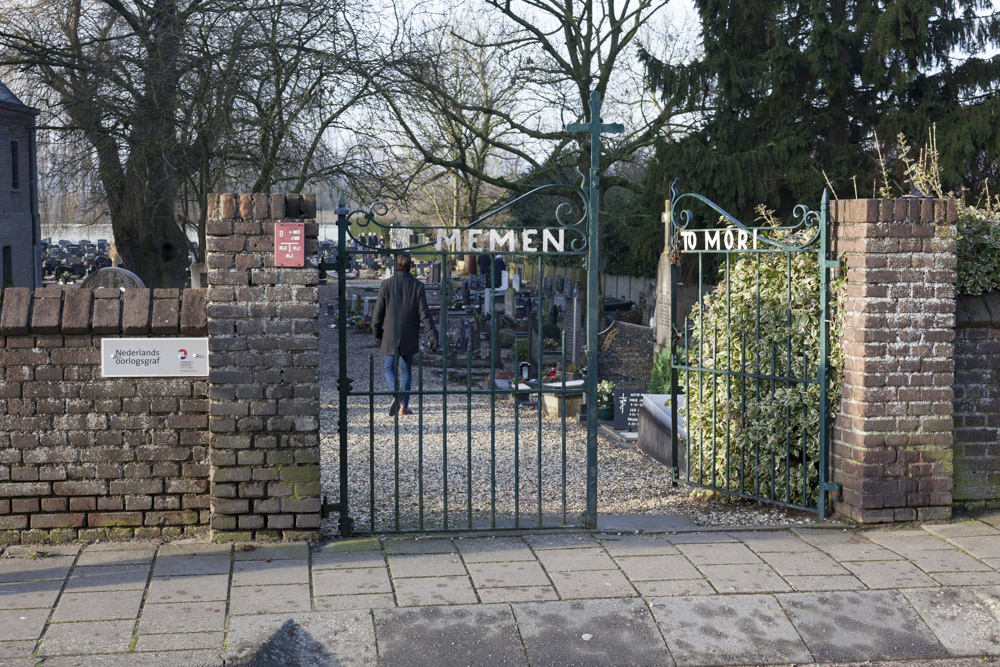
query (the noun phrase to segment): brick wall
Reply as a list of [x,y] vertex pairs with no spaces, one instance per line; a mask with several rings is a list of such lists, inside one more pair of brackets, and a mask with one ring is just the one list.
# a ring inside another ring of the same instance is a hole
[[836,510],[864,523],[950,517],[952,501],[953,408],[955,371],[955,287],[956,279],[955,202],[927,199],[834,201],[831,207],[834,251],[846,264],[847,284],[838,308],[843,319],[844,381],[841,405],[832,434],[833,481],[843,484],[842,500],[834,505]]
[[963,296],[958,299],[955,358],[956,376],[954,409],[955,431],[954,470],[954,506],[964,509],[1000,509],[1000,291],[981,296]]
[[206,336],[205,290],[84,290],[74,287],[48,287],[34,291],[21,287],[0,292],[0,542],[85,538],[171,535],[200,530],[208,525],[208,384],[204,378],[102,378],[100,368],[100,340],[108,336]]
[[[207,247],[208,331],[211,337],[211,522],[214,539],[311,538],[318,536],[321,514],[319,433],[317,239],[314,196],[221,194],[210,197]],[[274,228],[276,220],[305,222],[307,267],[301,268],[274,268]]]

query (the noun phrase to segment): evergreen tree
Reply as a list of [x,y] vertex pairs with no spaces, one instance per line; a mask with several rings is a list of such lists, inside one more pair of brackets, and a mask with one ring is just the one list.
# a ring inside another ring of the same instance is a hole
[[762,0],[694,0],[702,22],[703,56],[689,65],[674,68],[643,53],[652,88],[673,105],[701,108],[705,120],[701,129],[676,142],[658,145],[656,166],[649,172],[647,190],[654,200],[649,206],[658,210],[674,177],[681,177],[681,189],[701,192],[744,220],[752,219],[754,206],[761,203],[785,213],[796,203],[818,203],[827,176],[841,198],[875,196],[873,182],[883,183],[874,136],[896,185],[908,190],[895,159],[896,136],[902,131],[914,144],[926,140],[928,129],[935,123],[944,181],[950,186],[981,190],[987,180],[995,184],[1000,166],[1000,56],[983,56],[1000,45],[1000,15],[989,0],[888,0],[873,2],[838,2]]

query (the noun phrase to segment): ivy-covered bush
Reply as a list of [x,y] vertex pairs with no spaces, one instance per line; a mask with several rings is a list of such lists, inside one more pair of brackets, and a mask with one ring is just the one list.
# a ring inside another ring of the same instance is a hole
[[[687,452],[690,480],[707,485],[804,504],[814,503],[818,493],[819,418],[819,386],[815,383],[796,383],[773,378],[815,378],[819,362],[820,276],[815,252],[735,254],[728,259],[728,294],[726,277],[727,261],[722,263],[717,289],[692,311],[693,329],[679,359],[682,365],[760,376],[764,379],[713,372],[681,372],[678,379],[687,401],[683,413],[689,439]],[[827,397],[831,419],[838,401],[842,359],[838,333],[831,326],[829,347],[830,381]]]
[[543,338],[556,341],[561,341],[562,330],[558,325],[550,322],[546,322],[542,324],[542,334]]
[[975,295],[1000,289],[1000,201],[983,208],[975,208],[959,203],[957,226],[957,258],[958,288],[961,293]]

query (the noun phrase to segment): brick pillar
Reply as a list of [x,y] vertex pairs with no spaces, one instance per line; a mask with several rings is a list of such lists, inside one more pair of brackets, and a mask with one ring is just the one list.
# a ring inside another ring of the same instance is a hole
[[[213,540],[310,539],[317,537],[321,519],[318,363],[318,272],[316,266],[318,227],[315,221],[315,196],[306,195],[221,195],[210,196],[207,246],[208,286],[207,322],[210,339],[210,395],[211,525]],[[274,221],[302,221],[306,222],[306,268],[274,268]]]
[[835,510],[861,522],[885,522],[949,518],[951,514],[952,484],[956,254],[956,209],[953,201],[907,198],[896,200],[844,200],[832,202],[833,249],[846,263],[847,286],[839,302],[845,365],[841,405],[833,428],[833,480],[843,485],[842,501],[835,503]]

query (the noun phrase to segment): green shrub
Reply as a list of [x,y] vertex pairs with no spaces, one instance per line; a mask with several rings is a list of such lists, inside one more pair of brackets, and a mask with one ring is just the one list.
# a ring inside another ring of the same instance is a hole
[[510,328],[499,329],[497,335],[499,344],[501,348],[508,349],[513,347],[515,340],[515,334]]
[[664,346],[654,358],[649,385],[649,393],[660,394],[670,393],[671,387],[671,363],[669,346]]
[[499,315],[497,321],[497,325],[499,329],[514,329],[516,325],[516,321],[510,316],[505,313]]
[[547,322],[542,324],[542,334],[543,338],[557,341],[561,341],[562,331],[558,325]]
[[961,293],[973,295],[1000,289],[1000,200],[995,205],[984,208],[973,208],[959,203],[957,226],[957,258],[958,288]]
[[516,354],[518,361],[527,361],[529,358],[529,345],[528,340],[524,339],[516,340]]
[[[681,372],[678,381],[688,400],[684,413],[688,435],[688,460],[691,480],[739,492],[742,478],[747,492],[784,500],[805,504],[814,504],[818,492],[819,418],[819,384],[758,380],[718,373]],[[801,252],[791,254],[791,282],[788,278],[788,255],[781,253],[741,254],[730,259],[728,300],[724,261],[720,269],[719,287],[692,310],[693,331],[678,359],[683,365],[777,377],[815,377],[819,361],[820,277],[815,253]],[[832,419],[838,400],[842,360],[838,332],[830,328],[828,412]],[[803,476],[808,486],[803,498]],[[803,357],[808,370],[803,376]],[[789,284],[791,291],[791,307],[788,300]],[[783,238],[778,231],[770,235]]]

